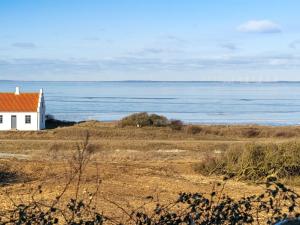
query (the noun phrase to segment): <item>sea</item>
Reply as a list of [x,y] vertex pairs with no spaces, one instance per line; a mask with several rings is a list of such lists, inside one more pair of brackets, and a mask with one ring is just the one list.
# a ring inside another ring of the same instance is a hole
[[160,114],[172,119],[179,119],[186,123],[205,124],[254,124],[280,126],[287,125],[300,125],[300,82],[205,82],[133,81],[69,82],[38,81],[0,81],[0,92],[14,92],[16,86],[20,86],[21,92],[36,92],[43,88],[45,96],[47,110],[47,114],[53,115],[56,119],[72,121],[84,121],[89,120],[110,121],[114,121],[133,113],[140,112],[144,112]]

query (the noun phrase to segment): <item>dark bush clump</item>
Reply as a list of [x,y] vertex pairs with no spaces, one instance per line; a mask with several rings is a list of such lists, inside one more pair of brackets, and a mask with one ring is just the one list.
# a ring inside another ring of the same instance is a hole
[[180,120],[171,120],[169,125],[172,130],[174,130],[178,131],[182,130],[183,126],[183,122]]
[[159,127],[163,127],[168,125],[168,119],[166,117],[159,115],[155,114],[151,114],[150,116],[149,114],[149,118],[152,122],[152,126]]
[[155,114],[149,114],[145,112],[141,112],[143,113],[135,113],[126,117],[125,117],[119,121],[119,124],[121,127],[132,126],[142,127],[147,126],[153,126],[160,127],[167,126],[168,124],[168,120],[166,117]]
[[50,115],[46,115],[46,129],[54,129],[60,127],[65,127],[72,126],[76,124],[76,122],[72,121],[57,120],[54,116],[49,114]]
[[165,117],[160,115],[154,114],[149,114],[145,112],[141,112],[143,113],[135,113],[126,117],[125,117],[119,121],[118,125],[121,127],[131,126],[142,127],[150,126],[157,127],[166,127],[168,126],[172,128],[170,129],[177,130],[181,130],[183,126],[183,125],[182,121],[178,120],[169,120]]

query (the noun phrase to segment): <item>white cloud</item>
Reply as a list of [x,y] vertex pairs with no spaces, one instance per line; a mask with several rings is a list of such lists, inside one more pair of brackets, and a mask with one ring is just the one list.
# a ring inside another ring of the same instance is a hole
[[220,45],[220,47],[228,50],[233,51],[237,50],[239,48],[233,43],[224,43]]
[[186,58],[184,59],[176,58],[164,60],[157,57],[150,58],[141,56],[135,57],[130,56],[96,60],[82,59],[63,60],[57,59],[31,59],[27,58],[11,59],[0,59],[0,70],[1,74],[43,74],[47,73],[55,75],[56,74],[78,74],[101,73],[105,71],[121,72],[132,71],[148,71],[152,72],[161,71],[192,71],[222,69],[220,70],[229,69],[227,70],[247,69],[251,70],[262,69],[283,69],[300,68],[300,55],[256,55],[254,56],[238,56],[216,57]]
[[251,20],[237,27],[237,30],[241,32],[254,33],[277,33],[281,32],[281,26],[272,21],[268,20]]
[[31,42],[15,42],[17,43],[13,43],[12,46],[14,47],[26,49],[34,49],[38,47],[33,43]]

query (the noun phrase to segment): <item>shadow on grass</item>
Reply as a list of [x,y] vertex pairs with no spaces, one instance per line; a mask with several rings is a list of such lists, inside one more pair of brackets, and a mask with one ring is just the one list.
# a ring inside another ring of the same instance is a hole
[[16,183],[22,180],[19,174],[15,172],[11,171],[0,171],[0,187],[3,186],[5,186],[11,184]]

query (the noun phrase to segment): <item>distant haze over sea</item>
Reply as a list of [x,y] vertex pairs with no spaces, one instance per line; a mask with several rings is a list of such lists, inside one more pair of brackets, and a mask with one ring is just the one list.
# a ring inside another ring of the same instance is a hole
[[47,108],[47,113],[53,115],[58,119],[79,121],[96,119],[94,120],[108,121],[117,120],[132,113],[139,112],[144,112],[155,113],[167,116],[168,118],[179,119],[187,123],[222,124],[249,124],[280,125],[295,125],[300,124],[300,82],[283,81],[269,82],[264,82],[194,81],[99,81],[95,82],[75,81],[61,82],[57,81],[0,81],[0,92],[13,92],[16,86],[21,86],[21,91],[28,92],[37,91],[41,88],[44,88]]

